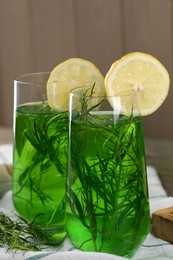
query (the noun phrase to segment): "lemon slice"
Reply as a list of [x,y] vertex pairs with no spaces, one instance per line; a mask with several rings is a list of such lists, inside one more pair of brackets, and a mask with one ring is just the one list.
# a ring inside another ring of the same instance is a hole
[[103,86],[101,96],[104,92],[104,77],[100,71],[93,63],[83,59],[79,58],[71,58],[61,63],[55,67],[51,73],[47,83],[47,94],[49,106],[53,109],[57,111],[68,111],[69,95],[70,90],[77,87],[84,86],[91,86],[95,84]]
[[[121,103],[121,113],[127,114],[131,114],[133,109],[133,114],[139,114],[139,111],[142,116],[148,115],[156,111],[162,104],[166,98],[168,94],[170,84],[170,80],[168,72],[164,66],[157,59],[150,55],[145,53],[138,52],[134,52],[128,54],[124,56],[119,60],[113,63],[105,78],[105,90],[107,96],[116,96],[124,94]],[[109,101],[112,106],[117,106],[110,97]],[[138,105],[133,103],[135,99]],[[140,109],[138,111],[137,105]],[[132,97],[134,98],[132,102]]]

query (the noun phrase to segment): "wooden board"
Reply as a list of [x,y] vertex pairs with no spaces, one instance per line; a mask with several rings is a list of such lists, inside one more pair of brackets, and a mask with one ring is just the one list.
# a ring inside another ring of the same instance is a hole
[[173,243],[173,207],[168,207],[170,208],[164,208],[166,209],[159,210],[153,213],[152,218],[152,232],[155,236],[171,243]]

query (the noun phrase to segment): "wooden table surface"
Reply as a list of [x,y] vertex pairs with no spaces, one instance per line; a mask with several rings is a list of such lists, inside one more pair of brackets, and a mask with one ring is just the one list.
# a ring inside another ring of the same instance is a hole
[[[161,180],[164,187],[168,195],[173,196],[173,140],[163,140],[157,139],[145,138],[145,143],[146,155],[147,165],[150,165],[155,167]],[[1,127],[0,128],[0,144],[12,143],[13,141],[13,132],[11,128]]]

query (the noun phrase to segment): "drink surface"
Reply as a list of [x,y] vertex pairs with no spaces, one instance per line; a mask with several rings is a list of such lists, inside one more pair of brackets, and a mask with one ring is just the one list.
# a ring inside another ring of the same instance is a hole
[[67,113],[60,113],[58,114],[52,111],[47,104],[39,103],[34,103],[18,106],[16,112],[15,135],[13,177],[13,199],[14,205],[17,211],[22,218],[29,222],[34,222],[34,224],[39,226],[45,233],[49,243],[58,243],[64,238],[65,234],[64,226],[65,218],[64,216],[65,212],[65,200],[64,202],[66,188],[67,154],[68,117]]
[[118,120],[113,115],[99,114],[95,115],[90,115],[85,122],[79,116],[74,117],[71,123],[71,136],[69,170],[67,187],[68,193],[67,199],[68,203],[67,212],[67,232],[73,244],[78,248],[85,251],[100,251],[130,257],[135,253],[137,249],[145,239],[150,227],[150,220],[145,160],[142,123],[140,118],[127,118],[121,115]]

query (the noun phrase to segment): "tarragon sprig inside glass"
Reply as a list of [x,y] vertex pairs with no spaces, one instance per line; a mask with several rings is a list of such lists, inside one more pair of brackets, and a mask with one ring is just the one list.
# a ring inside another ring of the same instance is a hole
[[56,112],[51,109],[44,97],[46,81],[42,82],[44,74],[33,74],[24,76],[24,79],[15,82],[15,87],[16,99],[19,104],[15,107],[15,127],[14,150],[13,173],[13,200],[15,208],[20,217],[29,223],[33,224],[42,234],[45,239],[45,243],[56,244],[60,243],[64,238],[66,234],[65,227],[65,200],[66,184],[67,162],[68,123],[68,112]]
[[[149,231],[150,225],[150,220],[145,158],[143,130],[141,117],[133,114],[133,104],[130,115],[125,115],[121,114],[121,96],[117,97],[102,97],[98,96],[94,85],[90,88],[79,88],[72,91],[70,97],[70,124],[69,147],[69,160],[67,190],[67,232],[73,244],[78,248],[85,251],[90,251],[105,252],[130,257],[134,254],[146,237]],[[110,106],[108,100],[113,98],[115,105],[114,109]]]

